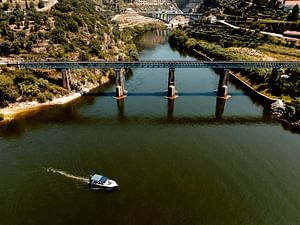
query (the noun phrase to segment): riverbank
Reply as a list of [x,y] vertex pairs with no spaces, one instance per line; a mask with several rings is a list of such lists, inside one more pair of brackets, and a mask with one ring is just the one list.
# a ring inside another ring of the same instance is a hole
[[[96,88],[111,81],[110,77],[114,76],[113,71],[107,70],[109,71],[104,72],[104,76],[101,76],[99,81],[95,81],[97,77],[101,72],[95,70],[95,75],[91,75],[91,72],[86,71],[76,72],[74,70],[73,77],[73,81],[71,85],[74,91],[68,94],[61,97],[57,97],[53,96],[53,100],[42,102],[36,100],[32,101],[18,102],[8,104],[8,106],[4,108],[0,108],[0,123],[1,123],[13,120],[21,114],[26,113],[30,113],[31,111],[35,111],[45,107],[58,105],[67,104],[73,101],[82,96],[83,93],[87,93]],[[157,22],[157,20],[149,18],[146,19],[138,18],[139,24],[130,23],[132,24],[123,25],[123,29],[124,27],[131,28],[126,30],[126,34],[130,40],[135,37],[144,33],[150,30],[157,29],[161,29],[165,27],[161,21]],[[130,52],[136,52],[136,46],[130,46],[131,49],[134,49]],[[123,55],[131,55],[127,53]],[[118,14],[117,16],[114,18],[118,18]],[[49,78],[53,80],[53,77]],[[123,54],[119,52],[118,54]],[[22,96],[19,98],[22,99]],[[57,82],[57,74],[56,79]],[[126,58],[127,56],[123,57]]]
[[[266,94],[259,91],[255,89],[249,80],[246,79],[242,74],[238,72],[230,71],[229,74],[231,75],[231,79],[246,90],[253,96],[260,101],[271,106],[274,105],[279,101],[281,101],[280,99],[274,96],[274,97],[269,94]],[[270,114],[271,114],[277,119],[282,122],[282,125],[296,131],[297,132],[299,132],[300,125],[300,121],[290,121],[282,112],[278,113],[278,108],[274,107],[270,107]],[[208,55],[194,49],[193,48],[193,52],[210,61],[213,61],[213,58],[210,58]]]
[[[278,98],[268,95],[265,94],[258,91],[254,88],[253,88],[249,82],[247,82],[241,74],[233,71],[230,71],[229,74],[230,74],[232,79],[240,85],[242,86],[248,91],[262,102],[270,104],[277,100],[278,100]],[[214,59],[208,56],[208,55],[194,49],[193,52],[210,61],[213,61]]]
[[[193,30],[200,27],[182,27],[172,32],[169,40],[170,44],[174,46],[192,53],[197,52],[201,52],[201,57],[209,58],[211,60],[219,59],[226,60],[244,60],[255,61],[266,60],[270,61],[277,60],[300,60],[300,53],[298,49],[280,45],[280,46],[270,43],[263,43],[255,47],[247,46],[238,46],[243,42],[232,44],[227,40],[226,46],[223,46],[224,42],[220,35],[220,39],[209,41],[214,31],[211,31],[209,36],[201,35]],[[278,119],[287,120],[292,124],[299,123],[300,119],[300,108],[299,89],[300,91],[299,73],[295,70],[287,68],[281,70],[274,74],[273,74],[271,69],[254,69],[240,69],[234,70],[235,79],[238,79],[241,84],[249,86],[246,88],[254,93],[259,98],[264,98],[270,102],[268,98],[272,100],[280,99],[286,103],[286,108],[283,113]],[[235,35],[239,37],[242,36],[247,42],[247,37],[240,34]],[[262,42],[265,39],[261,38]]]
[[82,94],[77,92],[78,93],[71,93],[70,95],[59,98],[57,98],[51,101],[43,102],[45,103],[40,103],[36,101],[27,102],[17,103],[5,108],[0,109],[0,124],[6,122],[13,120],[18,116],[23,113],[30,113],[30,112],[39,110],[42,108],[49,106],[60,105],[69,103],[75,100],[81,96],[82,96]]
[[3,123],[11,121],[17,118],[19,115],[32,112],[33,111],[37,111],[41,109],[46,107],[58,105],[62,105],[70,103],[81,97],[82,95],[91,91],[105,84],[110,82],[110,80],[108,76],[106,77],[102,77],[99,83],[95,84],[89,83],[81,87],[80,91],[74,92],[72,92],[67,95],[60,97],[52,99],[54,100],[44,102],[32,101],[21,102],[13,103],[6,107],[0,109],[0,124]]

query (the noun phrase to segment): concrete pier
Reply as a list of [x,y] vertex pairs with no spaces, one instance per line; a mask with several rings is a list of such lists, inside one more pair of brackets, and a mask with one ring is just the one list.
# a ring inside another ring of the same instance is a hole
[[62,75],[63,87],[69,91],[71,90],[71,73],[69,68],[67,69],[62,69]]
[[218,87],[217,92],[217,97],[223,98],[226,99],[229,97],[228,94],[228,87],[229,73],[229,69],[224,69],[220,75]]
[[169,68],[168,86],[167,93],[167,98],[172,98],[170,99],[176,98],[175,80],[175,68]]
[[115,69],[116,77],[116,93],[115,98],[117,99],[121,99],[126,97],[125,83],[124,76],[122,72],[122,69],[117,68],[119,69]]

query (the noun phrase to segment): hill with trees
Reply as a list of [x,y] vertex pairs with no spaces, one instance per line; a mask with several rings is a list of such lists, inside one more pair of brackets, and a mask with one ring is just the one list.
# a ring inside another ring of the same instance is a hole
[[[105,4],[98,0],[60,0],[49,10],[39,10],[44,9],[43,1],[23,1],[23,3],[14,2],[12,3],[8,2],[0,5],[0,61],[37,60],[48,60],[46,61],[64,60],[136,60],[138,56],[136,47],[132,40],[134,36],[138,35],[144,31],[153,28],[150,26],[125,29],[121,32],[117,24],[111,19],[118,11],[114,4],[109,3]],[[15,70],[3,66],[0,70],[0,108],[15,102],[36,100],[42,102],[65,95],[69,92],[61,87],[61,75],[59,71]],[[83,88],[88,87],[95,86],[107,79],[108,76],[114,75],[114,71],[107,69],[77,71],[71,74],[75,82],[71,84],[73,89],[78,91]]]

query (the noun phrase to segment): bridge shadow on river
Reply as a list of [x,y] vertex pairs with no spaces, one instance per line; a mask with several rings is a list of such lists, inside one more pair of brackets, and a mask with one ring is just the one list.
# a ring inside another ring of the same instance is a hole
[[[138,97],[151,96],[166,96],[166,92],[164,91],[160,92],[133,92],[125,94],[129,97],[132,96]],[[216,91],[212,91],[210,92],[180,92],[179,96],[216,96]],[[88,96],[108,96],[112,97],[115,96],[115,92],[109,92],[101,93],[96,92],[92,93],[87,93],[83,95]],[[237,92],[238,93],[230,93],[231,96],[246,96],[244,95],[246,94]]]
[[[60,106],[51,106],[38,110],[25,113],[13,121],[0,123],[0,137],[5,138],[13,138],[21,136],[28,130],[41,128],[41,127],[49,125],[54,126],[63,123],[67,125],[73,124],[88,125],[110,125],[115,126],[126,123],[131,125],[140,124],[167,124],[168,126],[184,124],[185,125],[234,125],[243,124],[247,125],[256,124],[275,124],[279,122],[269,115],[269,108],[264,108],[262,116],[223,116],[226,100],[216,98],[215,113],[210,116],[184,116],[174,115],[176,100],[166,99],[165,114],[151,117],[135,116],[126,114],[126,99],[116,100],[111,97],[115,95],[115,92],[103,92],[101,93],[91,93],[69,104]],[[87,116],[79,112],[82,107],[96,104],[96,100],[99,96],[112,98],[112,101],[116,101],[116,115],[102,116],[93,117]],[[211,92],[194,92],[190,93],[186,92],[180,92],[179,96],[202,96],[215,97],[217,93],[213,91]],[[165,92],[134,92],[128,93],[128,97],[133,96],[165,96]],[[238,93],[229,93],[233,96],[242,96],[245,94],[237,92]]]

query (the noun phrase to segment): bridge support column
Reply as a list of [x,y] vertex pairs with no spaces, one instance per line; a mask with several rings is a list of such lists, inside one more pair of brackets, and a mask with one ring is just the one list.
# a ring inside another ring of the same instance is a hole
[[122,71],[122,69],[118,69],[120,68],[116,69],[115,68],[116,78],[116,93],[115,98],[117,99],[121,99],[126,97],[125,83],[124,78]]
[[230,97],[229,95],[228,97],[228,87],[229,73],[229,69],[224,69],[221,74],[219,80],[218,88],[217,93],[217,97],[224,98],[226,99]]
[[62,75],[63,87],[69,91],[71,90],[71,75],[70,68],[66,69],[62,69]]
[[281,75],[281,71],[280,68],[273,68],[271,74],[270,82],[271,80],[271,82],[275,82],[279,80]]
[[167,98],[173,99],[176,98],[175,82],[175,68],[169,68],[168,86],[167,93]]

